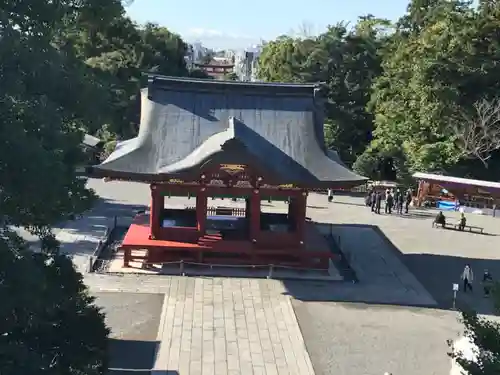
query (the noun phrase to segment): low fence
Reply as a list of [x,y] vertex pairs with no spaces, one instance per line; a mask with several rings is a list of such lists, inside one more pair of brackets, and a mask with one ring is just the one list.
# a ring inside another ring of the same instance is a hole
[[88,267],[87,272],[91,273],[96,271],[96,267],[103,250],[108,246],[109,246],[116,228],[121,227],[129,227],[133,220],[133,217],[122,217],[114,216],[110,224],[108,225],[104,235],[98,242],[93,252],[89,257]]
[[266,278],[269,279],[275,278],[276,272],[289,270],[301,272],[327,272],[327,269],[308,268],[285,266],[272,264],[266,265],[259,265],[261,264],[254,265],[250,264],[246,265],[212,264],[192,262],[180,260],[178,261],[159,263],[143,263],[143,267],[146,268],[149,266],[156,266],[161,265],[162,267],[170,265],[174,266],[178,266],[178,274],[181,276],[197,275],[197,272],[186,268],[189,266],[198,267],[212,270],[219,268],[231,268],[240,269],[244,268],[252,270],[265,270],[267,273]]
[[154,374],[162,375],[166,374],[179,375],[176,371],[174,372],[166,371],[162,370],[142,369],[134,369],[114,368],[109,368],[107,372],[107,375],[156,375]]

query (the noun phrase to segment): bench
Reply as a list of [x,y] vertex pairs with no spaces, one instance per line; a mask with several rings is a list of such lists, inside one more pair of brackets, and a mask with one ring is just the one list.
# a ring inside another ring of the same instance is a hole
[[[435,228],[451,229],[458,230],[460,225],[459,223],[454,224],[446,223],[444,227],[434,221],[432,223],[432,227]],[[479,233],[484,234],[484,228],[474,226],[470,226],[466,225],[465,227],[464,225],[464,231],[474,232],[474,231]]]
[[440,228],[447,229],[445,228],[452,229],[453,227],[453,225],[449,223],[446,223],[443,227],[442,224],[439,224],[434,221],[432,223],[432,227],[435,228]]
[[[484,230],[485,229],[480,227],[474,226],[465,225],[464,227],[464,231],[469,230],[467,231],[471,232],[475,231],[480,233],[483,234]],[[460,226],[460,224],[456,223],[458,224],[454,224],[453,226],[455,230],[458,230]]]

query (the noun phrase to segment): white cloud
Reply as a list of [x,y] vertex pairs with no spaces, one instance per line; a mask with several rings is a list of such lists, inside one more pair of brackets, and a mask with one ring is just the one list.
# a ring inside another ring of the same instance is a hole
[[220,31],[211,29],[197,28],[193,28],[189,30],[187,34],[190,36],[197,37],[219,37],[224,36],[224,33]]
[[197,28],[192,28],[188,30],[187,35],[189,36],[201,38],[220,38],[245,39],[253,39],[249,36],[227,32],[222,31],[213,29]]
[[198,41],[203,43],[207,48],[220,48],[224,49],[228,48],[233,49],[244,48],[251,44],[257,43],[260,39],[244,35],[222,31],[214,29],[196,28],[190,28],[183,36],[187,42],[191,42]]

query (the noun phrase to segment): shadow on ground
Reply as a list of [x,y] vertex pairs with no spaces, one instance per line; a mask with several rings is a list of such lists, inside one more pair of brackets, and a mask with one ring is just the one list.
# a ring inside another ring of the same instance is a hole
[[[141,375],[149,375],[154,365],[156,352],[159,342],[153,341],[142,341],[113,339],[109,339],[109,352],[110,358],[109,369],[109,375],[126,375],[130,374]],[[177,371],[167,372],[167,374],[173,375],[178,373]]]
[[[402,254],[399,250],[378,227],[374,226],[373,228],[399,258],[400,257],[408,268],[433,297],[437,301],[440,308],[449,309],[453,308],[453,284],[458,284],[461,288],[461,275],[466,264],[470,265],[473,271],[474,276],[473,287],[473,292],[464,293],[461,289],[457,295],[456,306],[459,309],[466,309],[470,308],[481,314],[495,314],[492,304],[492,300],[484,297],[482,278],[483,272],[487,269],[495,277],[495,281],[500,281],[500,260],[468,257],[449,256],[432,254]],[[473,255],[473,248],[471,252]]]
[[[465,293],[460,290],[457,295],[456,304],[457,309],[472,309],[481,314],[495,314],[492,299],[484,297],[482,278],[484,270],[488,268],[497,282],[500,278],[500,260],[486,259],[430,254],[404,254],[392,243],[378,226],[358,224],[331,224],[334,230],[349,228],[351,236],[364,236],[367,229],[375,232],[387,249],[382,259],[381,264],[365,262],[358,257],[363,257],[363,250],[354,255],[344,254],[346,259],[350,259],[351,266],[355,269],[359,277],[359,282],[324,282],[284,280],[284,284],[289,295],[298,300],[306,302],[316,301],[345,302],[358,302],[371,304],[427,307],[448,310],[453,309],[453,284],[461,284],[461,274],[465,265],[469,264],[474,272],[473,293]],[[436,305],[414,304],[410,302],[397,302],[410,299],[401,298],[405,293],[409,295],[413,292],[403,290],[412,280],[405,278],[404,274],[413,275],[438,304]],[[401,287],[396,288],[391,282],[391,272],[395,275],[394,280],[404,279]],[[394,287],[394,294],[390,291]],[[352,262],[358,262],[357,266]],[[385,266],[386,270],[381,269]]]

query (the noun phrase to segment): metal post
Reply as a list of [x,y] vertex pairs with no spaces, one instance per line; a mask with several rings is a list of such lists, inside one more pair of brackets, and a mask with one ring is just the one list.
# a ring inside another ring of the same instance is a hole
[[273,276],[273,266],[271,263],[269,266],[269,273],[267,277],[267,279],[271,279]]
[[456,310],[456,303],[457,291],[454,291],[453,300],[453,305],[452,309],[455,310]]
[[180,262],[180,274],[181,276],[185,276],[184,267],[184,263],[182,259]]
[[94,272],[93,271],[94,259],[93,259],[94,257],[93,256],[89,256],[88,271],[90,273]]

